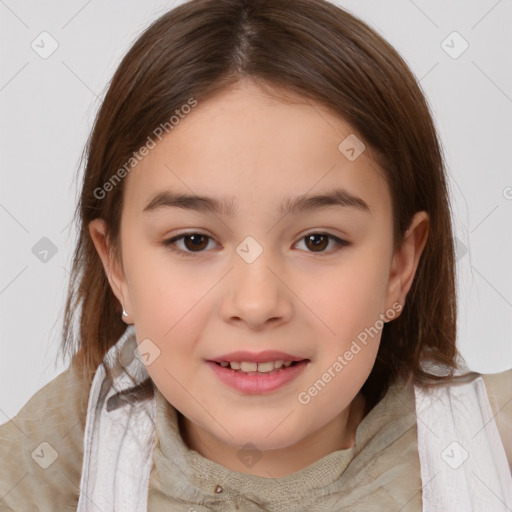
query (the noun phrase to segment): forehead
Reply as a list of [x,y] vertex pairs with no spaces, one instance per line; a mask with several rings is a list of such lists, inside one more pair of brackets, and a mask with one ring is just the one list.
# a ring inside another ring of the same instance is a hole
[[368,145],[357,158],[353,159],[354,152],[346,152],[347,147],[361,152],[360,139],[348,123],[324,107],[309,100],[288,94],[283,98],[273,95],[253,84],[245,82],[226,90],[204,102],[198,102],[161,141],[155,140],[156,145],[131,172],[125,185],[125,203],[141,213],[155,194],[166,189],[188,194],[229,198],[233,210],[261,208],[263,203],[268,207],[273,203],[282,210],[284,199],[342,188],[349,194],[362,198],[372,210],[384,212],[391,205],[383,173],[373,158]]

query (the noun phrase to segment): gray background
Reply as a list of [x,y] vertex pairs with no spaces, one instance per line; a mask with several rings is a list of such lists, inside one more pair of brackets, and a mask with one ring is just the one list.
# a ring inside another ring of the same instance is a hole
[[[14,415],[34,393],[65,368],[56,358],[75,232],[71,221],[77,197],[76,180],[77,164],[108,81],[130,45],[149,23],[180,2],[119,0],[64,1],[0,0],[1,69],[0,74],[0,142],[1,158],[0,227],[2,246],[0,261],[0,425]],[[510,158],[512,103],[512,0],[451,1],[421,0],[354,0],[335,2],[370,24],[396,47],[419,79],[435,116],[445,152],[454,207],[455,234],[457,238],[459,307],[459,347],[470,367],[487,374],[512,368],[512,238],[509,234],[512,216],[512,178]],[[51,41],[40,34],[46,30],[58,44],[57,50],[45,60],[31,47],[32,43],[49,50]]]

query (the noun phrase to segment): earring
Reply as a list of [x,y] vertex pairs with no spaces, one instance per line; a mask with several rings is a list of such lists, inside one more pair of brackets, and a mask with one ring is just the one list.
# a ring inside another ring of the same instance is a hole
[[122,314],[124,317],[128,316],[128,315],[125,310],[124,305],[123,306],[123,310]]

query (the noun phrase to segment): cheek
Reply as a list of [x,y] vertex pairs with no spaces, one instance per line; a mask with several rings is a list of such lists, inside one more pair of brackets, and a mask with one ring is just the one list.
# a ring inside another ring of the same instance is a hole
[[384,324],[381,315],[384,311],[385,299],[385,279],[382,278],[383,266],[378,264],[376,260],[371,263],[363,258],[356,258],[352,264],[345,267],[340,266],[334,281],[330,272],[324,279],[317,275],[315,286],[310,288],[311,294],[315,297],[313,310],[323,322],[314,321],[317,326],[317,338],[322,340],[317,349],[317,368],[310,385],[314,386],[317,379],[326,384],[326,391],[315,395],[316,406],[320,409],[329,410],[334,402],[341,408],[345,408],[359,391],[371,372],[378,352],[382,331]]
[[164,247],[158,247],[134,243],[132,247],[127,247],[126,265],[129,270],[129,286],[130,300],[136,314],[137,324],[151,326],[151,330],[161,337],[171,329],[175,329],[185,322],[179,320],[196,314],[195,306],[200,302],[214,283],[214,277],[205,265],[198,265],[170,254]]
[[191,265],[178,265],[169,258],[162,257],[153,249],[144,257],[140,257],[138,261],[134,258],[131,262],[135,271],[130,280],[130,295],[135,313],[137,337],[140,342],[148,337],[156,346],[159,354],[147,369],[152,379],[160,390],[171,403],[183,405],[188,403],[190,396],[186,389],[190,389],[194,379],[195,372],[199,370],[202,364],[198,357],[198,344],[203,337],[202,333],[206,326],[213,307],[208,292],[219,278],[208,272],[199,272]]
[[374,324],[383,310],[385,304],[388,272],[384,259],[370,253],[366,254],[360,251],[354,251],[335,266],[325,267],[314,272],[309,272],[297,285],[297,290],[302,290],[300,294],[304,301],[318,317],[322,319],[329,328],[336,333],[336,338],[357,334],[357,331]]

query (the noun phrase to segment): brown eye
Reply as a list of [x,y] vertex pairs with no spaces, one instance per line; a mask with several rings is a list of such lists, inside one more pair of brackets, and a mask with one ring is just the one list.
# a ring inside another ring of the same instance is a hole
[[162,244],[171,251],[186,256],[198,256],[205,251],[209,242],[214,240],[210,237],[201,233],[189,232],[163,241]]
[[[317,232],[313,232],[304,236],[300,239],[299,244],[303,242],[306,249],[306,252],[315,253],[322,256],[331,254],[350,244],[351,243],[346,241],[328,233]],[[326,250],[331,241],[333,243],[332,248]]]
[[190,235],[185,235],[183,238],[184,244],[187,249],[194,252],[203,250],[207,246],[208,242],[208,237],[204,235],[200,234],[194,234]]
[[310,234],[303,238],[306,242],[306,246],[314,252],[321,252],[328,246],[329,240],[329,236],[322,234]]
[[[215,242],[212,238],[204,234],[195,232],[188,232],[161,242],[161,244],[171,251],[183,256],[199,256],[203,253],[209,253],[207,249],[209,242]],[[350,243],[331,234],[318,232],[314,232],[302,237],[299,243],[304,243],[308,252],[316,253],[320,255],[327,255],[335,252],[345,246],[351,245]],[[330,242],[333,242],[333,246],[330,250],[326,250]]]

